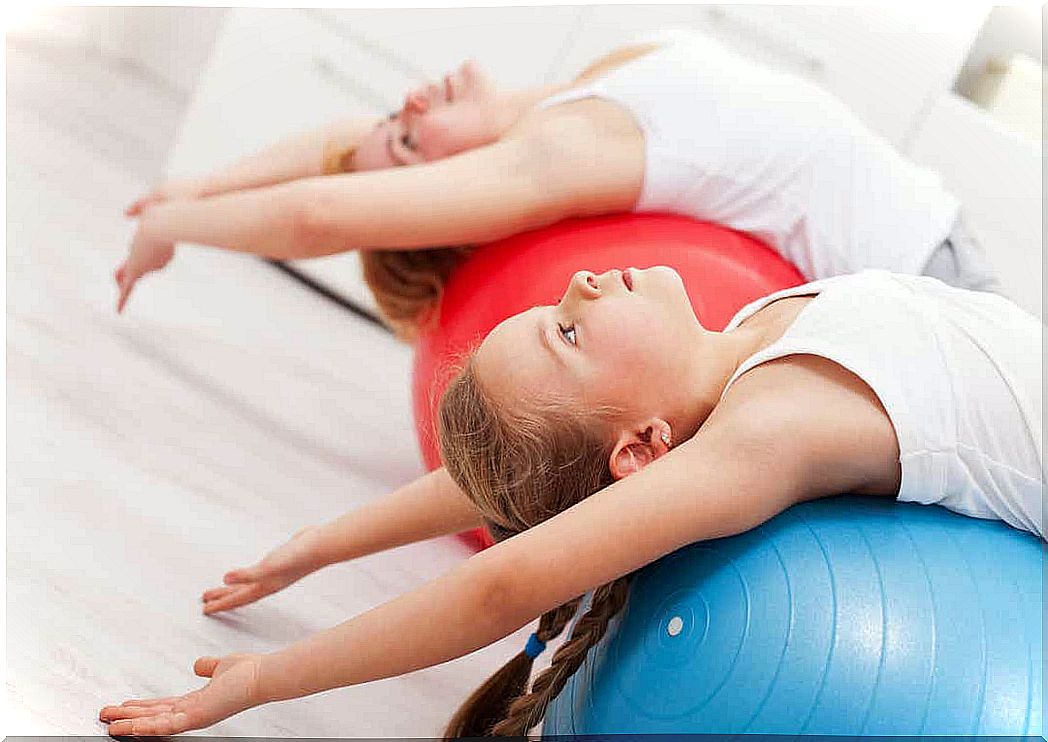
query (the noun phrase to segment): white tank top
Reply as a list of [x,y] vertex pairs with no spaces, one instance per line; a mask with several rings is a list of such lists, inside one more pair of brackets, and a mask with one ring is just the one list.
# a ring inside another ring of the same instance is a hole
[[783,297],[816,294],[777,341],[745,360],[730,378],[721,398],[741,374],[766,361],[798,353],[824,357],[855,373],[879,397],[894,427],[899,446],[902,477],[897,500],[939,505],[970,516],[1000,520],[1045,538],[1043,511],[1045,476],[1042,451],[1041,323],[1001,295],[955,288],[929,277],[900,275],[877,270],[825,279],[774,293],[742,307],[725,328],[728,332],[765,305]]
[[698,31],[671,29],[635,37],[630,43],[661,42],[664,46],[608,72],[594,81],[541,100],[537,109],[592,96],[613,100],[630,112],[645,136],[646,160],[641,194],[633,212],[668,212],[722,224],[762,239],[795,265],[810,280],[871,268],[919,274],[936,247],[947,237],[959,211],[958,201],[944,190],[938,177],[904,159],[887,141],[866,128],[844,104],[823,89],[799,77],[775,71],[752,62]]

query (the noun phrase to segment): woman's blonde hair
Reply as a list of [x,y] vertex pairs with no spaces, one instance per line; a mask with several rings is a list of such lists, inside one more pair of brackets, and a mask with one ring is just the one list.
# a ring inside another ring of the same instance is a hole
[[[444,287],[451,273],[477,246],[471,245],[422,249],[400,250],[359,250],[363,276],[376,301],[382,319],[398,338],[406,342],[413,342],[421,332],[435,323]],[[356,146],[341,150],[332,150],[324,154],[323,174],[355,172]]]
[[[615,411],[610,408],[590,411],[583,416],[566,401],[552,398],[531,403],[526,410],[502,411],[481,386],[471,356],[447,387],[439,406],[438,425],[441,455],[447,472],[478,508],[497,542],[537,525],[614,482],[608,463],[612,448],[604,421]],[[520,736],[543,720],[548,706],[582,664],[588,652],[605,634],[609,623],[625,606],[630,574],[595,589],[590,609],[578,619],[570,637],[553,654],[550,667],[538,675],[528,690],[533,659],[521,651],[468,698],[447,725],[444,740],[473,736]],[[582,595],[542,615],[536,634],[545,643],[559,636],[579,608]]]

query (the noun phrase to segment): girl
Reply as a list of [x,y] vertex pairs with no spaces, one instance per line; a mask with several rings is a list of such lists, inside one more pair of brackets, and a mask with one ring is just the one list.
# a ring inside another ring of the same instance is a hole
[[407,96],[403,108],[385,120],[353,119],[285,142],[204,181],[184,181],[165,186],[130,206],[127,214],[141,218],[128,258],[116,271],[119,311],[139,277],[168,263],[176,241],[188,241],[284,259],[306,258],[362,248],[364,275],[387,322],[406,340],[432,319],[446,275],[476,245],[573,217],[628,211],[680,213],[760,236],[812,280],[868,268],[932,275],[958,286],[998,291],[997,283],[960,217],[957,201],[942,189],[936,177],[903,159],[888,143],[865,128],[844,105],[812,83],[756,65],[696,31],[666,30],[640,35],[585,70],[572,82],[498,94],[489,78],[471,61],[444,78],[444,86],[430,85]]
[[[445,729],[445,736],[522,735],[542,720],[546,709],[624,605],[631,572],[692,542],[743,533],[799,502],[846,492],[940,505],[974,517],[999,519],[1044,538],[1042,514],[1045,480],[1041,443],[1040,324],[1003,297],[946,286],[936,279],[871,270],[822,280],[771,294],[742,308],[721,333],[699,325],[678,275],[667,267],[575,274],[558,306],[539,306],[504,321],[489,334],[442,397],[438,419],[445,468],[342,522],[303,533],[253,567],[226,575],[227,586],[204,593],[205,613],[244,605],[329,561],[485,522],[499,542],[419,589],[276,654],[199,658],[193,668],[209,685],[180,697],[131,701],[101,709],[110,734],[170,734],[205,726],[254,705],[395,675],[450,660],[496,641],[542,616],[527,646],[468,700]],[[594,601],[529,690],[532,659],[570,622],[583,594],[592,589]]]

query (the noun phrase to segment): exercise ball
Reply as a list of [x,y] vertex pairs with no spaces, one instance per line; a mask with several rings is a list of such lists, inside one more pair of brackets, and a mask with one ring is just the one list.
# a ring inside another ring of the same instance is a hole
[[[537,304],[557,304],[573,274],[581,269],[600,273],[612,268],[672,266],[681,276],[698,319],[709,329],[720,330],[744,304],[777,290],[805,282],[800,273],[773,250],[753,238],[727,228],[672,214],[622,214],[564,221],[545,228],[522,233],[482,246],[457,267],[445,286],[437,324],[416,341],[413,370],[413,408],[418,438],[425,464],[431,470],[441,465],[434,423],[436,406],[457,362],[503,320]],[[486,529],[463,534],[480,549],[492,543]]]
[[626,607],[548,709],[542,736],[658,733],[860,735],[1042,735],[1042,593],[1044,541],[1000,522],[962,516],[938,506],[896,502],[890,498],[842,496],[798,504],[757,528],[737,536],[693,543],[635,572]]

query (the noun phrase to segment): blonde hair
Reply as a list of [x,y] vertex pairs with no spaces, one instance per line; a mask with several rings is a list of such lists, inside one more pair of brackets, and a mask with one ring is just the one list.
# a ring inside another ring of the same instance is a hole
[[[359,250],[363,276],[376,301],[383,322],[404,342],[414,342],[420,333],[436,322],[444,287],[453,270],[477,248],[474,244],[436,248],[403,250]],[[355,172],[356,146],[343,149],[332,149],[324,153],[323,170],[324,175]]]
[[[502,411],[481,386],[471,357],[446,389],[439,406],[438,423],[441,455],[447,472],[478,508],[497,542],[541,523],[614,482],[608,463],[612,448],[604,421],[616,411],[610,408],[594,410],[583,416],[566,401],[551,398],[532,403],[527,410]],[[553,655],[550,667],[538,675],[527,689],[533,662],[522,650],[469,697],[451,719],[444,733],[445,740],[466,736],[520,736],[542,721],[549,705],[584,661],[588,651],[604,637],[609,623],[625,606],[630,574],[595,589],[590,609],[578,620],[571,635]],[[543,643],[557,637],[577,612],[582,595],[542,615],[536,634]]]

